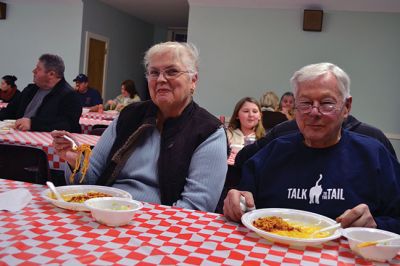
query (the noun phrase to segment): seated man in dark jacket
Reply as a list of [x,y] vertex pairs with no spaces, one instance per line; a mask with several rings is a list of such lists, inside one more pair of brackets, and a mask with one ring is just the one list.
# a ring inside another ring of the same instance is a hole
[[62,58],[56,55],[45,54],[40,57],[36,67],[33,71],[34,84],[29,84],[22,92],[19,98],[12,102],[4,109],[0,110],[0,120],[9,119],[16,119],[15,128],[24,131],[52,131],[58,129],[66,130],[72,132],[80,133],[81,129],[79,123],[79,119],[82,112],[82,109],[78,95],[68,83],[64,80],[64,73],[65,67]]

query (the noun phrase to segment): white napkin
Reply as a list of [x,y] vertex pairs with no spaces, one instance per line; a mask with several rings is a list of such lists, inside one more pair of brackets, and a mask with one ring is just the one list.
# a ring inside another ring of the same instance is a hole
[[23,188],[18,188],[20,189],[16,189],[0,193],[0,210],[7,210],[13,212],[19,211],[20,210],[24,208],[32,199],[32,195],[28,190]]

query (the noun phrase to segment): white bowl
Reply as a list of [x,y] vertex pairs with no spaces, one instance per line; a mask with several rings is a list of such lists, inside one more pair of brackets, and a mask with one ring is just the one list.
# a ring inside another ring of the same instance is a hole
[[84,202],[85,206],[90,210],[93,218],[98,222],[105,225],[114,227],[121,226],[127,224],[132,220],[134,212],[135,212],[143,207],[143,205],[141,202],[124,198],[106,197],[104,198],[96,198],[90,199]]
[[371,260],[382,262],[388,261],[392,259],[397,255],[400,250],[400,239],[391,241],[382,245],[378,245],[359,248],[358,244],[368,241],[375,241],[388,238],[395,237],[400,237],[400,235],[393,233],[388,231],[370,228],[352,227],[341,230],[344,236],[348,239],[351,250],[362,257],[366,259]]

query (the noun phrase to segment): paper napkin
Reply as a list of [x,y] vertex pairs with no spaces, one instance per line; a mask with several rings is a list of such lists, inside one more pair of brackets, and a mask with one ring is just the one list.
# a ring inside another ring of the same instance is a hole
[[20,210],[24,208],[32,199],[32,195],[28,190],[23,188],[18,188],[20,189],[16,189],[0,193],[0,210],[7,210],[13,212],[19,211]]

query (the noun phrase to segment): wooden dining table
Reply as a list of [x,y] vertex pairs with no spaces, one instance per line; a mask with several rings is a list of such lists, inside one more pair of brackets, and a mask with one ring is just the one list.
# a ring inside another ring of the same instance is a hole
[[[270,242],[262,238],[239,223],[229,222],[220,214],[185,209],[155,204],[145,203],[143,208],[135,213],[131,222],[127,225],[119,227],[110,227],[102,225],[93,220],[89,212],[79,212],[57,208],[40,196],[46,187],[40,185],[4,179],[0,179],[0,192],[21,188],[28,189],[33,196],[32,201],[23,209],[17,212],[0,211],[0,265],[167,265],[279,265],[283,264],[300,265],[373,265],[373,263],[357,256],[349,248],[348,240],[341,238],[313,247],[296,247]],[[399,255],[389,264],[400,265]]]
[[[6,134],[0,134],[0,143],[16,145],[27,146],[39,148],[43,150],[47,153],[50,169],[57,170],[63,170],[63,165],[64,161],[55,153],[55,149],[52,145],[52,138],[49,132],[41,132],[25,131],[13,130]],[[79,144],[88,144],[94,146],[97,142],[100,136],[73,133],[73,135],[77,140]]]

